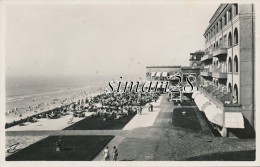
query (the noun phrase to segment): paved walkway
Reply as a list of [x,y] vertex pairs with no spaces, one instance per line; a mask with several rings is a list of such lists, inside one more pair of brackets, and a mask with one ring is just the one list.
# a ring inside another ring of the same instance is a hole
[[[117,146],[119,153],[118,160],[123,161],[140,161],[161,160],[171,161],[186,160],[190,158],[204,157],[204,156],[217,154],[224,155],[223,153],[226,153],[240,155],[239,153],[243,151],[250,151],[255,150],[255,143],[254,139],[242,140],[227,138],[217,138],[212,136],[208,129],[207,125],[201,116],[201,114],[195,106],[183,107],[180,108],[191,108],[190,112],[195,112],[202,130],[195,130],[172,126],[172,113],[175,106],[170,102],[166,101],[167,95],[162,95],[158,101],[152,105],[154,105],[154,112],[148,112],[148,107],[144,107],[142,115],[137,115],[121,130],[68,130],[30,131],[13,131],[6,132],[6,135],[11,137],[17,135],[30,135],[34,136],[37,135],[41,136],[48,135],[111,135],[115,136],[108,145],[111,151],[113,146]],[[103,150],[95,157],[94,161],[103,161]],[[221,158],[226,156],[218,156],[218,160]]]
[[[151,112],[148,111],[148,103],[144,108],[143,106],[142,114],[137,114],[123,129],[123,131],[130,131],[128,132],[126,137],[121,136],[117,136],[111,140],[112,141],[108,144],[109,145],[111,150],[113,146],[117,146],[127,137],[138,137],[143,136],[138,133],[135,133],[135,129],[136,130],[139,128],[149,127],[153,126],[154,123],[160,111],[161,102],[163,98],[161,95],[158,100],[155,102],[150,103],[153,105],[153,111]],[[99,161],[104,160],[103,155],[103,151],[101,151],[96,157],[94,160],[95,161]]]

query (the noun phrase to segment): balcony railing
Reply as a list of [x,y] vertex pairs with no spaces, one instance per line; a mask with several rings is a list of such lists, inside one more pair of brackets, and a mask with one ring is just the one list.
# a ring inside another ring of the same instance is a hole
[[227,72],[226,68],[223,68],[223,66],[218,67],[220,68],[213,68],[212,77],[226,79],[227,77]]
[[208,53],[204,53],[206,54],[201,57],[201,61],[205,61],[213,58],[213,56],[211,52],[206,52]]
[[204,76],[209,77],[207,76],[212,76],[212,69],[210,68],[205,68],[201,71],[201,75]]
[[[223,89],[217,87],[212,85],[208,85],[210,86],[203,86],[200,88],[200,92],[201,91],[208,96],[210,96],[211,99],[215,100],[219,103],[223,104],[223,106],[228,106],[226,107],[235,106],[240,106],[240,104],[236,103],[232,103],[232,94],[230,92],[224,91],[223,90]],[[224,90],[226,90],[225,88]]]
[[227,54],[227,48],[222,47],[222,48],[219,47],[217,48],[213,51],[213,56],[218,56],[222,55],[226,56]]

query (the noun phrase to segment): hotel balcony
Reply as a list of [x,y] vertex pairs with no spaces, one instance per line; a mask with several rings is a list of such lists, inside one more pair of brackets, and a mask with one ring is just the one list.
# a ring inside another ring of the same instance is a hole
[[201,72],[201,76],[207,77],[211,77],[212,75],[211,69],[207,68],[204,68]]
[[222,79],[227,79],[227,71],[220,68],[218,69],[214,69],[212,73],[212,77]]
[[208,60],[213,59],[213,57],[212,53],[208,53],[210,52],[206,53],[207,54],[203,55],[203,57],[201,57],[201,61],[205,61]]
[[217,48],[217,49],[213,51],[213,55],[214,57],[217,56],[215,57],[219,56],[223,56],[221,55],[226,56],[227,54],[227,48],[219,48],[221,47]]
[[[227,92],[227,90],[226,86],[222,85],[218,87],[210,84],[211,83],[209,83],[205,85],[201,85],[201,86],[197,94],[196,93],[196,92],[192,95],[197,106],[198,106],[199,110],[203,112],[208,120],[214,128],[216,130],[224,137],[239,137],[240,134],[236,133],[235,129],[236,130],[239,129],[239,132],[248,134],[250,133],[246,133],[248,130],[248,126],[245,124],[243,115],[242,111],[243,109],[242,105],[234,101],[232,97],[232,93],[231,92]],[[250,134],[250,135],[254,136],[254,133]]]
[[[200,91],[211,100],[214,101],[224,107],[236,107],[240,107],[241,105],[237,103],[232,103],[232,95],[231,93],[226,91],[226,89],[219,88],[215,86],[211,85],[207,86],[203,85],[200,87]],[[225,108],[227,109],[229,108]]]

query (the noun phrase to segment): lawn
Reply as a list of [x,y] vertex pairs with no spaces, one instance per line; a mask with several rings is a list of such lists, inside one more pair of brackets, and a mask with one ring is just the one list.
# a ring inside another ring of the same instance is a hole
[[114,136],[63,136],[62,139],[63,147],[60,152],[56,152],[56,148],[55,144],[59,136],[50,136],[33,144],[5,158],[8,161],[46,161],[89,161],[93,160],[106,145],[111,141]]
[[84,119],[64,129],[65,130],[119,130],[123,128],[136,114],[137,113],[133,113],[128,116],[121,118],[117,120],[116,119],[110,120],[105,120],[105,121],[101,118],[96,118],[98,117],[93,118],[91,117],[87,117]]
[[[178,127],[185,128],[183,129],[198,130],[202,130],[198,119],[194,109],[192,108],[175,108],[173,111],[172,122],[173,126]],[[185,116],[181,113],[184,112],[186,112],[186,114]]]

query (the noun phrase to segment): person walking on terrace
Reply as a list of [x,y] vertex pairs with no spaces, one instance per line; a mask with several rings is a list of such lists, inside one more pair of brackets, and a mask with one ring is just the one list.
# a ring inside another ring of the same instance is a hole
[[118,151],[115,145],[113,148],[113,161],[117,161],[118,153]]
[[111,160],[110,159],[110,154],[108,148],[109,147],[106,147],[103,152],[104,156],[104,160],[107,161]]

